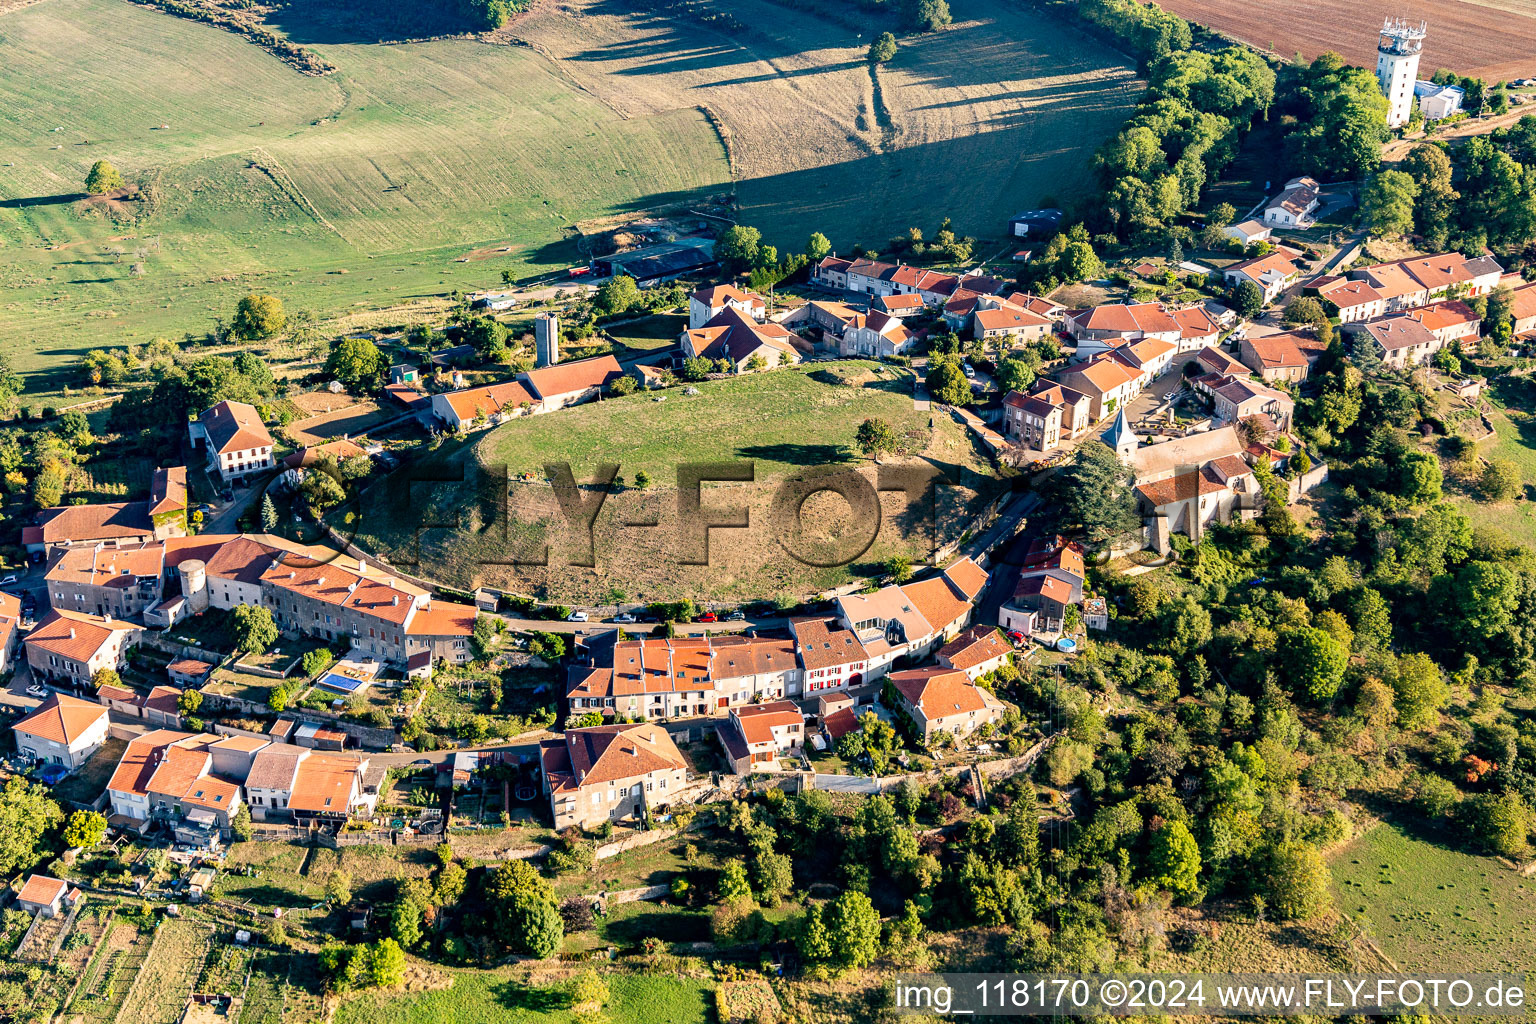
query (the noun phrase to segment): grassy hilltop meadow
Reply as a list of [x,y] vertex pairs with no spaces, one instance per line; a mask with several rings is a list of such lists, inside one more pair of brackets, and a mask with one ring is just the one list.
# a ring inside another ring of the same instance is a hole
[[[203,332],[244,293],[259,288],[324,318],[428,303],[452,291],[499,284],[503,270],[520,279],[580,262],[582,227],[735,194],[743,218],[787,246],[820,229],[845,249],[949,212],[961,231],[996,237],[1006,215],[1049,194],[1072,194],[1089,153],[1124,120],[1138,85],[1122,58],[1077,32],[986,3],[959,3],[951,31],[912,42],[892,64],[872,72],[856,30],[762,0],[735,5],[753,30],[732,36],[602,0],[539,6],[495,34],[383,45],[328,22],[304,20],[305,4],[284,9],[275,27],[337,68],[327,76],[305,75],[239,35],[113,0],[50,0],[0,12],[0,307],[0,334],[34,395],[75,383],[59,369],[86,350]],[[140,196],[85,200],[82,184],[91,162],[107,158]]]

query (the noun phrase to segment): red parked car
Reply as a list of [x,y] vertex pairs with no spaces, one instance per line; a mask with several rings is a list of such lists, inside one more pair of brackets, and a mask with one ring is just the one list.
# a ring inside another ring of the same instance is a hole
[[1020,631],[1015,630],[1007,632],[1006,637],[1017,645],[1022,644],[1026,641],[1026,636]]
[[697,622],[704,623],[713,623],[718,621],[718,616],[713,612],[707,612],[698,617]]

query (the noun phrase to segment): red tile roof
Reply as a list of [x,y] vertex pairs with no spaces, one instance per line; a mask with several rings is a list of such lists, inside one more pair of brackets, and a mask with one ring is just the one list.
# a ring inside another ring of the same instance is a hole
[[547,399],[609,385],[624,373],[617,361],[611,354],[597,357],[565,363],[560,363],[526,372],[519,377],[538,398]]
[[911,705],[919,709],[928,720],[985,709],[987,705],[979,690],[963,672],[956,670],[928,668],[893,672],[888,677],[892,684]]
[[14,724],[14,731],[69,746],[108,716],[108,708],[101,704],[54,692],[38,708]]
[[199,417],[199,421],[207,433],[212,450],[217,453],[267,447],[272,445],[272,439],[255,407],[244,403],[223,401],[206,411]]

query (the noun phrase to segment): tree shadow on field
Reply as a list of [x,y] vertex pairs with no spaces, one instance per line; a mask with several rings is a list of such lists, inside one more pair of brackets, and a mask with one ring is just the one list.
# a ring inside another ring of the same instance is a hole
[[568,994],[547,989],[537,989],[526,987],[511,981],[491,985],[491,991],[499,1004],[509,1010],[523,1010],[539,1014],[546,1014],[569,1008],[570,998]]
[[796,443],[785,443],[743,446],[737,449],[736,454],[742,458],[757,459],[798,466],[841,466],[849,461],[850,453],[847,446],[838,444]]
[[638,945],[645,937],[654,936],[666,942],[689,942],[704,941],[710,939],[710,927],[708,919],[699,913],[665,912],[658,911],[638,914],[621,920],[611,921],[602,927],[602,932],[610,943],[623,946]]
[[458,12],[462,5],[440,3],[436,0],[394,0],[387,4],[357,4],[349,0],[294,0],[269,12],[265,20],[297,44],[385,43],[468,33],[477,29]]
[[0,209],[23,209],[42,206],[59,205],[80,201],[88,198],[87,193],[71,193],[0,200]]

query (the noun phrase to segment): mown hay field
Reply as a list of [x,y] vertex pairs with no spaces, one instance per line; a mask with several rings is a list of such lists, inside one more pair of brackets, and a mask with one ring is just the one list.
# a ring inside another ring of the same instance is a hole
[[1381,823],[1334,855],[1330,865],[1339,894],[1338,908],[1361,924],[1379,947],[1405,972],[1451,968],[1465,972],[1530,971],[1536,968],[1536,879],[1523,876],[1491,857],[1477,856],[1443,844],[1453,838],[1418,835],[1394,824]]
[[1250,4],[1219,0],[1160,0],[1165,9],[1261,48],[1271,48],[1286,58],[1299,51],[1308,61],[1327,49],[1337,51],[1353,64],[1375,69],[1377,32],[1386,17],[1401,17],[1429,22],[1420,77],[1427,78],[1438,67],[1497,80],[1536,75],[1536,51],[1530,44],[1536,29],[1536,3],[1531,0],[1289,0],[1282,4]]
[[879,25],[868,23],[862,30],[769,0],[733,0],[729,11],[748,27],[736,35],[652,14],[612,0],[571,0],[542,6],[509,30],[547,54],[571,79],[629,117],[703,105],[726,127],[742,220],[763,228],[776,243],[798,247],[812,230],[821,230],[844,251],[857,242],[878,246],[912,225],[931,233],[946,214],[960,230],[983,238],[1003,235],[1008,216],[1049,196],[1068,197],[1086,186],[1085,165],[1094,148],[1121,125],[1141,86],[1123,58],[1074,28],[1008,3],[953,0],[955,24],[945,32],[904,38],[896,60],[872,70],[864,52]]
[[[220,30],[110,0],[51,0],[3,15],[0,31],[0,262],[0,336],[13,363],[30,374],[29,391],[53,391],[67,381],[57,369],[90,348],[206,330],[214,316],[228,317],[238,296],[254,289],[280,294],[289,306],[332,314],[407,304],[456,289],[487,286],[505,269],[520,276],[577,262],[573,224],[650,205],[656,197],[703,194],[730,187],[724,149],[703,113],[691,106],[626,119],[574,87],[530,48],[449,39],[396,46],[348,44],[323,47],[340,71],[326,78],[304,77],[256,47]],[[80,208],[85,173],[95,159],[108,158],[131,180],[158,194],[156,214],[140,221],[118,222]],[[494,243],[511,249],[496,259],[460,262],[472,249]]]
[[[922,560],[935,537],[953,540],[982,503],[1001,486],[973,438],[943,410],[915,410],[908,372],[852,360],[771,371],[698,384],[698,396],[672,388],[658,395],[639,394],[514,420],[464,442],[451,442],[422,462],[376,482],[363,496],[356,543],[405,569],[418,558],[435,578],[463,588],[481,584],[583,605],[603,601],[612,588],[637,601],[711,598],[738,601],[811,595],[862,576],[878,576],[886,558],[898,554]],[[791,535],[774,507],[781,483],[803,474],[855,469],[873,482],[877,467],[853,450],[855,431],[865,418],[884,418],[908,444],[906,457],[887,457],[887,464],[934,468],[955,485],[940,487],[932,519],[894,492],[882,495],[878,531],[839,495],[817,494],[805,502],[799,520],[805,536]],[[677,479],[681,463],[751,463],[752,481],[703,484],[701,501],[706,509],[746,508],[749,526],[712,532],[706,566],[685,562],[702,552],[682,535]],[[594,526],[593,547],[577,532],[568,532],[542,467],[567,460],[578,483],[591,480],[597,465],[617,462],[623,486],[605,502]],[[787,549],[849,552],[873,534],[872,543],[849,565],[810,566],[790,556]],[[549,567],[508,564],[535,554],[546,541],[552,547]],[[456,522],[456,528],[420,530],[422,524]],[[593,552],[594,567],[574,565]],[[496,484],[503,466],[508,494]],[[626,525],[652,520],[655,527]]]

